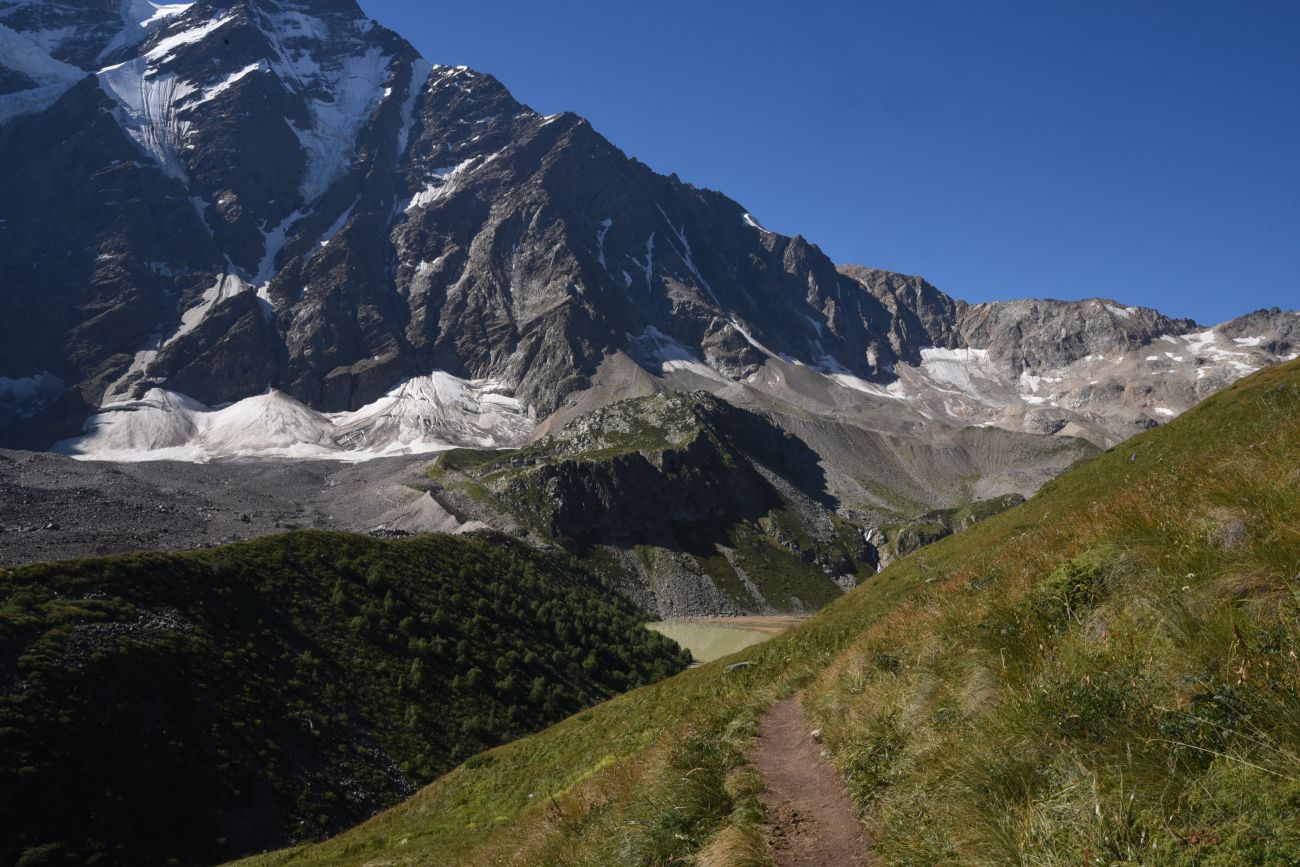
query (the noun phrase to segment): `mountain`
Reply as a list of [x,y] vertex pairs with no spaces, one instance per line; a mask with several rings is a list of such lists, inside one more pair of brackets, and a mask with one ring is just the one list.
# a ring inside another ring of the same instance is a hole
[[1300,547],[1293,520],[1300,504],[1300,361],[1247,377],[1165,426],[1146,432],[1053,480],[1029,501],[901,559],[788,634],[612,700],[445,775],[396,809],[325,843],[249,859],[241,864],[513,864],[771,863],[759,794],[765,784],[749,761],[758,718],[777,701],[799,690],[826,752],[860,810],[876,861],[887,864],[1049,863],[1290,864],[1300,859],[1297,713],[1300,685],[1294,654],[1300,630],[1295,593]]
[[672,643],[645,628],[632,603],[566,559],[490,537],[382,541],[340,534],[298,533],[200,552],[89,559],[0,570],[0,859],[5,864],[206,864],[336,833],[411,794],[421,785],[487,747],[526,735],[612,694],[677,672],[688,660]]
[[917,278],[835,264],[806,239],[769,232],[737,203],[632,161],[575,114],[542,116],[517,102],[490,74],[429,64],[404,40],[365,17],[352,0],[250,0],[162,5],[140,0],[0,1],[0,185],[0,304],[0,442],[124,460],[163,456],[196,460],[242,455],[358,457],[463,446],[513,446],[621,395],[633,367],[656,387],[706,388],[740,404],[774,400],[795,409],[908,417],[919,427],[994,425],[1018,431],[1077,434],[1104,445],[1168,418],[1237,376],[1297,352],[1300,317],[1270,310],[1212,329],[1107,301],[966,305]]
[[[572,552],[646,609],[665,617],[711,614],[812,613],[877,572],[881,563],[1021,501],[1045,479],[1017,475],[1028,464],[1052,476],[1096,452],[1085,440],[998,433],[908,446],[862,432],[854,442],[861,463],[871,465],[874,505],[847,499],[856,488],[826,471],[829,460],[770,416],[740,408],[702,391],[685,394],[669,392],[617,402],[582,416],[537,443],[510,452],[458,449],[444,453],[430,469],[429,508],[448,522],[428,529],[486,526]],[[931,499],[974,504],[930,514],[918,523],[886,524]],[[987,498],[993,484],[1021,489]]]
[[[1290,863],[1297,860],[1295,535],[1300,316],[1274,307],[1210,327],[1106,298],[965,304],[918,277],[832,261],[811,241],[769,231],[738,202],[642,166],[573,114],[539,115],[486,73],[432,64],[349,0],[0,0],[0,493],[0,718],[0,860],[16,863],[205,863],[284,845],[255,864],[766,863],[760,778],[746,761],[760,714],[798,688],[884,860],[899,863]],[[738,659],[681,672],[688,657],[642,628],[646,614],[812,612],[807,624]],[[206,549],[39,563],[35,559],[161,547]],[[304,527],[361,530],[379,538],[309,531],[210,545]]]

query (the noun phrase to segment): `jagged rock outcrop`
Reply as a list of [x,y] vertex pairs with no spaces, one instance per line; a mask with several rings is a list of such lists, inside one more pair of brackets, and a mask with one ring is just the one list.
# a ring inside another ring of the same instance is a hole
[[1129,352],[1150,344],[1163,335],[1179,335],[1198,330],[1197,323],[1188,319],[1172,319],[1150,308],[1124,307],[1110,301],[1070,302],[1047,300],[1024,300],[965,305],[955,323],[963,346],[987,349],[992,360],[1016,378],[1023,372],[1059,368],[1090,355]]

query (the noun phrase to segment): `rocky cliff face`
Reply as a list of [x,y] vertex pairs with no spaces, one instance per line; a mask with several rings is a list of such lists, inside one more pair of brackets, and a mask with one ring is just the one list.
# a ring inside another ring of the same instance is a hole
[[[600,370],[613,358],[631,359],[658,380],[724,392],[774,378],[803,380],[794,404],[827,391],[831,403],[888,401],[922,417],[1040,431],[1067,427],[1104,442],[1189,405],[1204,389],[1181,389],[1148,406],[1128,398],[1164,375],[1136,368],[1087,395],[1040,404],[1017,397],[1022,376],[1041,377],[1100,354],[1134,352],[1162,337],[1200,333],[1191,323],[1105,302],[966,305],[918,278],[836,265],[806,239],[770,233],[737,203],[631,161],[576,114],[540,115],[519,103],[489,74],[429,64],[397,35],[368,20],[352,0],[248,0],[162,5],[140,0],[0,1],[0,234],[0,436],[5,442],[45,447],[93,417],[86,435],[62,446],[71,453],[133,458],[163,448],[197,456],[260,453],[268,436],[320,455],[430,449],[461,442],[516,445],[556,409],[599,404]],[[1249,335],[1224,332],[1214,347],[1237,355],[1196,382],[1218,383],[1239,366],[1255,368],[1296,351],[1293,320],[1263,312]],[[303,428],[247,428],[245,439],[214,450],[204,437],[214,411],[263,396]],[[988,365],[998,390],[957,388],[927,370],[946,351]],[[416,423],[396,429],[362,423],[387,401]],[[484,432],[504,400],[508,424]]]
[[625,156],[573,114],[545,118],[519,104],[491,76],[426,64],[403,40],[366,19],[352,2],[250,0],[140,9],[136,3],[0,7],[8,38],[78,72],[41,86],[63,90],[51,107],[38,112],[31,93],[6,96],[13,116],[0,137],[6,242],[0,268],[11,310],[0,368],[13,378],[54,375],[89,406],[110,405],[160,387],[211,405],[238,401],[270,386],[319,411],[351,411],[371,403],[411,376],[442,370],[467,380],[502,379],[543,416],[586,382],[604,356],[627,348],[650,329],[697,349],[713,367],[737,377],[754,371],[769,355],[762,347],[795,345],[808,361],[839,356],[856,374],[879,379],[897,358],[887,339],[891,315],[807,242],[766,233],[732,201],[651,172]]

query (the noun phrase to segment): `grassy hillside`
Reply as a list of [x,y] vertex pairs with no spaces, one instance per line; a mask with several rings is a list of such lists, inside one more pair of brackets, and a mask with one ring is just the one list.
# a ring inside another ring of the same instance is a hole
[[868,540],[875,548],[881,565],[886,566],[896,560],[958,531],[967,529],[979,522],[1024,502],[1024,497],[1014,493],[972,503],[960,508],[931,510],[910,521],[878,526],[868,531]]
[[1294,364],[1252,377],[1163,429],[1139,437],[1047,487],[1027,509],[917,555],[929,576],[925,589],[873,627],[818,680],[807,696],[840,769],[869,816],[881,859],[894,864],[979,864],[1140,863],[1203,865],[1300,863],[1300,430],[1300,372]]
[[0,864],[200,864],[337,831],[414,792],[416,787],[487,747],[519,737],[617,692],[679,671],[687,660],[676,646],[645,629],[633,605],[565,557],[539,554],[506,539],[429,537],[390,541],[306,531],[197,553],[122,556],[29,566],[0,573]]
[[828,747],[863,808],[882,864],[1295,863],[1300,822],[1300,596],[1300,362],[1251,376],[1167,426],[1142,435],[1059,478],[1029,502],[905,558],[788,634],[738,655],[754,665],[729,671],[721,660],[611,700],[529,738],[488,752],[436,781],[409,801],[326,843],[262,856],[251,865],[465,864],[765,864],[754,776],[744,763],[756,717],[776,698],[800,687],[826,731]]

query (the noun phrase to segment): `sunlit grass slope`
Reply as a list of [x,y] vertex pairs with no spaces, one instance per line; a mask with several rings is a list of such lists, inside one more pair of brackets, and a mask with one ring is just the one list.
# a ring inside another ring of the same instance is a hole
[[[1300,666],[1295,649],[1300,622],[1300,363],[1251,376],[1164,428],[1144,434],[1057,479],[1028,503],[907,557],[790,633],[742,654],[613,699],[534,736],[476,757],[402,805],[325,844],[261,856],[253,864],[765,864],[754,775],[744,764],[756,717],[777,697],[800,687],[854,796],[861,803],[882,864],[1293,863],[1300,805]],[[748,668],[727,669],[737,658],[753,661]]]
[[1048,487],[1030,505],[914,558],[927,575],[925,589],[875,625],[816,682],[807,700],[824,726],[837,764],[868,815],[882,862],[897,864],[1300,864],[1300,412],[1300,368],[1294,364],[1266,371],[1216,397],[1168,427],[1137,437]]

